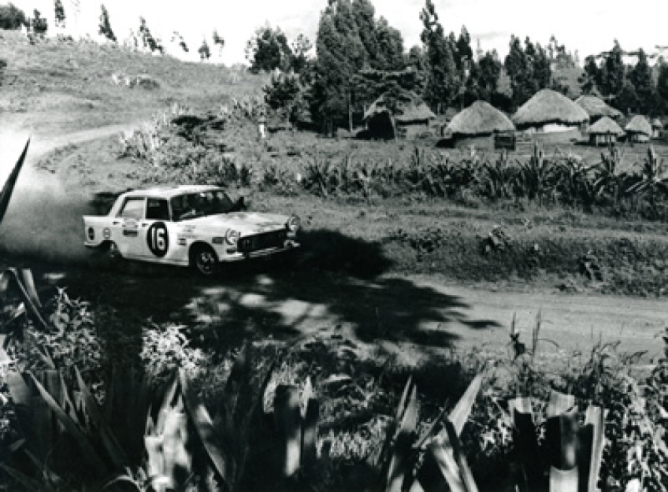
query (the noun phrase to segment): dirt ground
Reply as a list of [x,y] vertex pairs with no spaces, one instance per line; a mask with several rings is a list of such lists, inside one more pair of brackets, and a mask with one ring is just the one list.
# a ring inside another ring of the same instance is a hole
[[[95,212],[95,198],[86,186],[72,186],[79,172],[70,161],[49,170],[37,169],[38,160],[57,148],[116,134],[134,124],[108,126],[75,133],[42,132],[39,128],[20,129],[14,120],[11,133],[3,123],[0,175],[4,176],[8,166],[29,133],[33,135],[27,168],[21,177],[5,223],[0,229],[0,266],[23,266],[33,268],[44,296],[53,296],[53,285],[66,286],[71,295],[105,303],[128,316],[159,321],[212,323],[222,334],[263,336],[276,339],[333,331],[347,332],[361,341],[408,362],[454,348],[495,351],[508,350],[508,331],[514,316],[526,344],[540,313],[541,325],[542,353],[562,357],[575,351],[586,353],[598,342],[620,341],[623,351],[647,351],[647,361],[662,349],[657,334],[668,325],[668,305],[665,301],[619,297],[543,292],[501,292],[488,288],[464,287],[450,283],[438,275],[356,277],[333,268],[316,269],[317,262],[301,262],[300,257],[275,259],[250,265],[237,265],[215,279],[201,279],[183,269],[129,263],[117,270],[110,270],[82,246],[81,214]],[[106,169],[88,171],[97,173],[110,172]]]

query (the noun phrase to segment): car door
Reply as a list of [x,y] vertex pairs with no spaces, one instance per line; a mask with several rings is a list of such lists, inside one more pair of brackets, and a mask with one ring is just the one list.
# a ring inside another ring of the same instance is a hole
[[162,198],[147,198],[146,218],[141,222],[139,233],[142,245],[142,256],[148,260],[159,262],[167,262],[172,260],[175,245],[172,232],[173,226],[171,219],[168,201]]
[[112,236],[117,238],[116,243],[119,251],[122,256],[126,258],[138,258],[142,255],[143,244],[140,236],[140,223],[144,217],[146,205],[146,201],[145,197],[127,197],[112,222]]

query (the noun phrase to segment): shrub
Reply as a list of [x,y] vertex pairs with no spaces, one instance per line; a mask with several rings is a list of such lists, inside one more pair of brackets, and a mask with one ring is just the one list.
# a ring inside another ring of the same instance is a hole
[[0,29],[15,30],[19,29],[23,26],[27,25],[26,17],[24,12],[12,3],[4,5],[0,5]]

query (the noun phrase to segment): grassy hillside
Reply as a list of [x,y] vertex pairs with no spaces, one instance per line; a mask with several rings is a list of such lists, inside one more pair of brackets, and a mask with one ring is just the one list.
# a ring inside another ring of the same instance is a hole
[[[101,45],[88,41],[71,42],[52,39],[30,44],[20,32],[0,30],[0,58],[8,62],[0,94],[0,113],[4,119],[15,120],[25,117],[41,126],[58,122],[61,132],[63,122],[73,129],[138,120],[176,101],[197,109],[212,108],[232,97],[259,95],[265,82],[265,77],[212,64],[183,62],[168,56],[155,56],[131,51],[113,44]],[[150,82],[133,87],[125,86],[125,76],[134,81],[139,77]],[[118,86],[113,78],[121,82]]]

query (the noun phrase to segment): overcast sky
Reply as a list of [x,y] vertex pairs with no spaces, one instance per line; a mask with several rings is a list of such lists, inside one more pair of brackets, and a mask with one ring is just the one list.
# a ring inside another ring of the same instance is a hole
[[[559,0],[555,1],[533,0],[433,0],[445,30],[459,32],[462,25],[466,26],[474,41],[479,39],[483,50],[497,49],[501,55],[505,55],[511,33],[546,44],[552,34],[570,50],[578,50],[582,59],[587,55],[610,49],[615,38],[619,40],[623,48],[629,51],[642,47],[647,51],[655,51],[655,45],[668,46],[668,0]],[[78,0],[80,8],[77,29],[93,33],[97,31],[101,3],[105,4],[110,16],[112,28],[120,40],[127,38],[130,28],[137,29],[140,15],[144,17],[153,34],[167,41],[175,30],[182,34],[192,51],[196,51],[206,34],[210,44],[212,30],[216,28],[226,43],[221,60],[227,64],[245,61],[244,48],[256,28],[266,23],[280,27],[292,39],[302,32],[314,42],[320,13],[327,4],[327,0],[195,0],[179,1],[157,0]],[[419,37],[422,26],[418,16],[425,0],[373,0],[377,16],[385,16],[390,24],[402,32],[406,48],[420,43]],[[53,19],[53,0],[12,0],[29,15],[35,7],[48,18]],[[73,19],[73,0],[62,0],[68,18]]]

